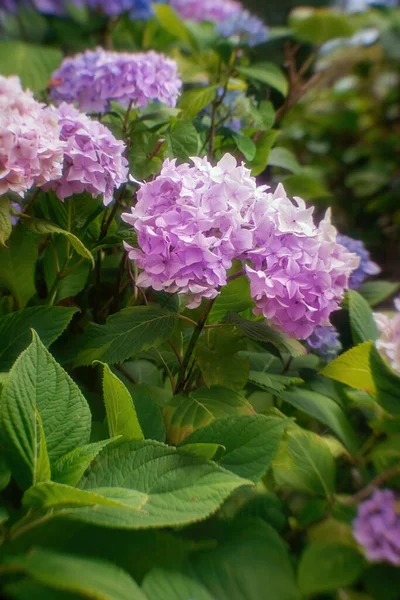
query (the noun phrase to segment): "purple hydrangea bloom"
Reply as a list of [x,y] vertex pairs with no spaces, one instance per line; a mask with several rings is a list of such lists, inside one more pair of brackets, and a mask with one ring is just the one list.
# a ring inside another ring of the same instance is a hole
[[370,498],[359,505],[357,518],[353,521],[353,534],[358,543],[364,548],[367,559],[372,562],[386,562],[395,566],[400,567],[400,515],[396,513],[395,505],[396,501],[396,496],[394,492],[388,489],[376,490]]
[[65,59],[58,70],[53,73],[51,97],[58,104],[64,101],[77,104],[81,110],[88,111],[105,112],[109,107],[110,101],[115,101],[126,107],[132,102],[136,106],[146,106],[152,101],[158,101],[171,106],[175,106],[177,101],[181,85],[176,62],[160,54],[153,51],[135,54],[111,52],[98,48],[94,51],[90,50]]
[[123,218],[137,230],[140,250],[127,246],[129,255],[143,271],[137,281],[139,286],[193,295],[190,307],[198,306],[202,297],[214,298],[226,282],[226,273],[234,258],[247,261],[246,271],[250,281],[251,294],[256,303],[255,313],[264,315],[277,328],[299,339],[306,339],[319,324],[327,325],[330,313],[338,308],[352,270],[358,265],[359,259],[336,242],[336,231],[327,218],[316,228],[312,220],[312,209],[306,209],[303,201],[297,198],[294,206],[280,185],[274,194],[266,192],[267,186],[258,187],[249,170],[237,165],[236,161],[231,155],[227,155],[214,167],[205,159],[193,158],[194,166],[184,165],[176,166],[175,161],[166,161],[160,175],[152,182],[143,185],[138,194],[138,202],[130,214],[124,214]]
[[352,272],[359,265],[359,258],[337,243],[337,232],[330,222],[329,210],[323,221],[316,228],[312,218],[313,208],[306,208],[304,201],[295,197],[295,205],[290,201],[281,183],[274,193],[262,193],[249,216],[249,225],[253,239],[249,251],[242,257],[251,261],[252,265],[245,267],[250,280],[251,294],[256,303],[255,314],[262,314],[278,328],[294,338],[305,339],[309,337],[317,326],[330,324],[329,317],[332,312],[338,309]]
[[375,262],[371,261],[369,253],[364,244],[361,240],[357,240],[345,235],[338,235],[338,242],[347,248],[351,252],[357,254],[360,258],[360,265],[352,274],[350,279],[349,286],[352,289],[358,289],[368,276],[376,275],[380,273],[381,269]]
[[23,196],[25,191],[34,186],[40,186],[61,176],[63,159],[64,144],[60,139],[60,129],[57,118],[52,114],[51,110],[36,101],[30,91],[23,91],[18,77],[11,77],[7,78],[0,76],[0,196],[10,190]]
[[30,0],[0,0],[0,9],[9,12],[16,12],[19,7],[31,3],[40,13],[59,16],[66,16],[68,13],[68,4],[74,5],[78,8],[86,8],[109,17],[120,15],[124,13],[129,13],[130,17],[136,19],[148,19],[153,13],[151,5],[154,2],[164,2],[164,0],[124,0]]
[[70,105],[63,103],[59,108],[52,108],[53,113],[58,119],[61,130],[61,139],[65,142],[63,175],[57,180],[50,183],[47,188],[54,189],[61,201],[73,194],[88,192],[94,197],[103,194],[105,206],[112,201],[114,190],[127,181],[128,170],[127,161],[123,155],[125,147],[122,141],[117,140],[105,126],[83,114]]
[[374,313],[375,322],[381,335],[376,342],[376,346],[379,351],[389,363],[395,371],[397,371],[400,375],[400,298],[397,298],[394,302],[396,313],[391,317],[385,314],[378,313]]
[[339,339],[339,334],[335,327],[331,325],[325,326],[317,326],[312,333],[307,339],[307,345],[312,352],[322,358],[325,362],[329,362],[336,358],[342,349],[341,343]]
[[123,214],[122,218],[137,230],[140,250],[125,245],[129,255],[143,271],[136,282],[138,286],[186,294],[190,296],[189,308],[193,308],[199,305],[203,297],[215,298],[227,280],[227,270],[231,267],[233,257],[239,255],[247,246],[250,236],[240,228],[245,222],[245,210],[254,199],[256,188],[255,180],[250,177],[250,171],[236,164],[236,160],[227,154],[214,168],[206,159],[193,158],[193,166],[186,164],[177,166],[175,160],[166,160],[160,174],[154,181],[142,185],[138,193],[138,201],[132,212]]
[[244,41],[252,47],[267,40],[268,36],[268,30],[264,23],[257,16],[253,15],[243,7],[241,3],[235,0],[204,0],[200,2],[197,0],[169,0],[172,7],[184,18],[200,22],[209,21],[218,25],[218,31],[225,37],[238,37],[240,41]]

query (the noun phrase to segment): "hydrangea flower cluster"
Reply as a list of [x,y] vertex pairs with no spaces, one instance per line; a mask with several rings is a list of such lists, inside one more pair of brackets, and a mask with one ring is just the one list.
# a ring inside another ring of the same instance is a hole
[[234,0],[220,0],[216,3],[215,0],[203,0],[203,3],[196,0],[169,0],[172,7],[184,18],[200,22],[209,21],[217,24],[219,33],[225,37],[229,37],[233,36],[238,37],[240,41],[245,41],[248,45],[253,46],[265,42],[268,38],[268,29],[262,21],[257,16],[253,15],[242,6],[241,2]]
[[18,77],[11,77],[7,78],[0,76],[0,195],[10,190],[23,196],[24,192],[33,186],[41,186],[50,181],[59,178],[62,174],[64,144],[60,139],[60,129],[57,118],[48,108],[36,101],[30,91],[23,91]]
[[175,106],[177,101],[181,85],[176,62],[154,51],[134,54],[111,52],[98,48],[74,56],[65,58],[58,70],[53,73],[51,97],[58,104],[64,101],[77,104],[81,110],[88,111],[105,112],[109,107],[111,100],[118,102],[127,108],[132,101],[135,106],[146,106],[152,101],[158,101],[171,106]]
[[227,280],[227,272],[234,258],[248,262],[246,272],[250,280],[251,294],[256,303],[255,313],[264,315],[279,329],[298,339],[307,339],[318,325],[329,324],[329,314],[338,308],[352,270],[358,266],[359,259],[336,242],[336,230],[330,223],[328,215],[317,228],[312,221],[312,209],[307,209],[301,199],[295,198],[296,205],[288,199],[282,185],[278,186],[274,194],[267,192],[267,186],[258,187],[249,170],[238,164],[232,156],[227,155],[214,167],[205,159],[193,158],[194,167],[186,164],[177,166],[175,161],[166,161],[159,177],[141,187],[138,194],[138,202],[130,214],[124,214],[123,218],[134,227],[138,234],[139,250],[127,245],[129,255],[143,271],[136,282],[139,286],[193,295],[189,307],[198,306],[203,297],[214,298]]
[[396,513],[395,507],[396,499],[395,493],[387,488],[382,490],[376,490],[370,498],[359,505],[357,518],[353,521],[353,533],[356,540],[364,549],[368,560],[372,562],[386,562],[395,566],[400,567],[400,515]]
[[[60,16],[66,16],[68,4],[72,4],[78,8],[82,8],[86,7],[103,15],[108,16],[120,15],[124,13],[129,13],[130,17],[136,19],[147,19],[152,15],[151,0],[32,0],[32,3],[39,12],[46,14]],[[20,6],[29,4],[29,0],[0,0],[0,10],[15,13]],[[165,0],[152,0],[155,2],[162,2]]]
[[112,201],[114,189],[127,181],[128,169],[128,163],[123,154],[125,147],[124,143],[116,139],[106,127],[97,121],[91,119],[86,115],[81,113],[71,105],[64,103],[59,107],[50,109],[57,118],[61,129],[60,136],[65,143],[63,172],[60,178],[48,184],[48,189],[54,189],[61,200],[73,194],[88,192],[94,197],[103,194],[105,206]]
[[349,286],[352,289],[358,289],[368,276],[376,275],[380,273],[381,271],[380,267],[370,259],[370,255],[364,244],[361,240],[357,240],[345,235],[340,234],[338,237],[338,242],[348,249],[351,252],[355,253],[360,259],[359,267],[353,271],[350,279]]
[[317,326],[307,340],[307,345],[312,352],[321,358],[326,362],[329,362],[336,358],[342,349],[342,347],[337,329],[331,325],[326,326]]
[[375,322],[381,334],[380,338],[376,342],[376,346],[379,351],[386,359],[390,363],[394,370],[400,374],[400,297],[394,301],[395,309],[397,311],[393,317],[379,313],[374,313]]

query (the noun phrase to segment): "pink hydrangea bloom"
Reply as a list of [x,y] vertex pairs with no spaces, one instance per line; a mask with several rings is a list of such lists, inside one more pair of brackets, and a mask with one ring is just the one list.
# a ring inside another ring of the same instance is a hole
[[221,23],[237,15],[243,8],[240,2],[233,0],[221,0],[217,1],[213,0],[204,0],[200,2],[197,0],[171,0],[172,7],[184,18],[200,22],[205,21],[209,21],[217,23]]
[[60,138],[60,130],[57,119],[48,108],[36,101],[30,91],[23,91],[18,77],[7,78],[0,76],[0,195],[10,190],[23,196],[25,191],[34,186],[40,186],[61,176],[64,145]]
[[256,189],[255,180],[250,177],[250,172],[242,166],[237,166],[236,160],[227,154],[214,168],[206,159],[193,158],[193,166],[186,164],[177,166],[175,160],[166,160],[160,174],[154,181],[142,185],[138,193],[138,201],[132,212],[123,214],[122,218],[134,227],[138,234],[139,250],[126,245],[129,255],[143,271],[137,281],[138,286],[167,291],[190,294],[190,308],[200,305],[202,297],[214,298],[226,283],[227,271],[231,266],[233,257],[247,247],[247,233],[241,228],[245,221],[245,208],[253,202]]
[[392,317],[379,313],[374,313],[375,322],[381,334],[380,338],[376,342],[376,346],[380,353],[384,356],[396,372],[397,371],[400,375],[400,299],[396,299],[394,303],[397,313]]
[[226,155],[214,168],[206,159],[193,158],[193,166],[185,164],[178,167],[174,161],[166,161],[160,175],[152,182],[143,185],[138,194],[138,202],[130,214],[124,214],[123,218],[134,227],[138,234],[139,249],[127,246],[129,255],[143,271],[137,281],[139,286],[191,295],[190,307],[198,306],[203,297],[214,298],[226,282],[226,273],[235,257],[247,262],[246,271],[250,280],[251,294],[256,303],[255,314],[263,314],[277,328],[299,339],[306,339],[318,325],[329,324],[329,314],[338,308],[352,270],[358,266],[359,259],[336,242],[336,229],[330,224],[329,215],[317,228],[312,221],[312,209],[307,209],[300,198],[293,205],[280,185],[274,194],[267,192],[267,187],[257,187],[248,169],[238,165],[232,156]]
[[74,56],[65,58],[58,70],[53,73],[51,97],[58,104],[64,101],[77,104],[81,110],[88,111],[105,112],[109,107],[110,101],[115,101],[127,108],[131,101],[136,106],[146,106],[152,101],[158,101],[170,106],[175,106],[180,91],[181,83],[176,62],[171,59],[153,51],[133,54],[106,51],[101,48],[97,48]]
[[251,294],[256,303],[255,314],[262,314],[274,324],[277,328],[298,339],[307,339],[318,325],[329,325],[329,316],[333,311],[338,309],[353,270],[359,265],[359,258],[336,242],[337,230],[331,225],[329,211],[318,227],[314,224],[312,216],[313,208],[306,208],[303,200],[296,198],[294,203],[288,198],[282,185],[279,185],[274,193],[263,192],[249,216],[248,227],[253,237],[251,249],[242,256],[252,264],[246,268],[250,282]]
[[71,105],[64,103],[60,107],[51,109],[53,115],[57,118],[61,131],[61,139],[65,142],[64,165],[62,176],[48,185],[49,189],[54,189],[61,200],[73,194],[88,192],[94,197],[102,194],[106,205],[112,201],[114,190],[127,181],[128,170],[127,161],[123,154],[125,147],[124,143],[116,139],[110,131],[102,124],[81,113]]

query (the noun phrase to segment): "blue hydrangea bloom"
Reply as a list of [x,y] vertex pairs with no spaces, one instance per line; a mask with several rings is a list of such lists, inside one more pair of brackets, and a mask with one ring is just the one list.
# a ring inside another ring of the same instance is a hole
[[311,351],[326,362],[329,362],[336,358],[342,348],[339,338],[339,334],[335,327],[329,325],[327,326],[317,326],[309,338],[307,338],[307,344]]
[[358,289],[368,276],[376,275],[380,273],[381,269],[377,264],[370,259],[370,255],[364,244],[361,240],[357,240],[345,235],[337,235],[337,241],[351,252],[355,253],[360,259],[360,264],[358,268],[354,270],[350,278],[349,285],[350,289]]

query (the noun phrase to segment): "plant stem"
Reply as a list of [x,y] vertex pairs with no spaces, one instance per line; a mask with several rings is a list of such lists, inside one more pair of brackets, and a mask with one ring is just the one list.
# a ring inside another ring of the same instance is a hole
[[198,322],[194,330],[188,346],[184,357],[182,363],[179,373],[176,388],[176,394],[182,393],[184,389],[186,381],[186,372],[188,367],[197,342],[204,327],[206,323],[207,319],[215,301],[214,299],[208,301],[208,303],[202,316]]

